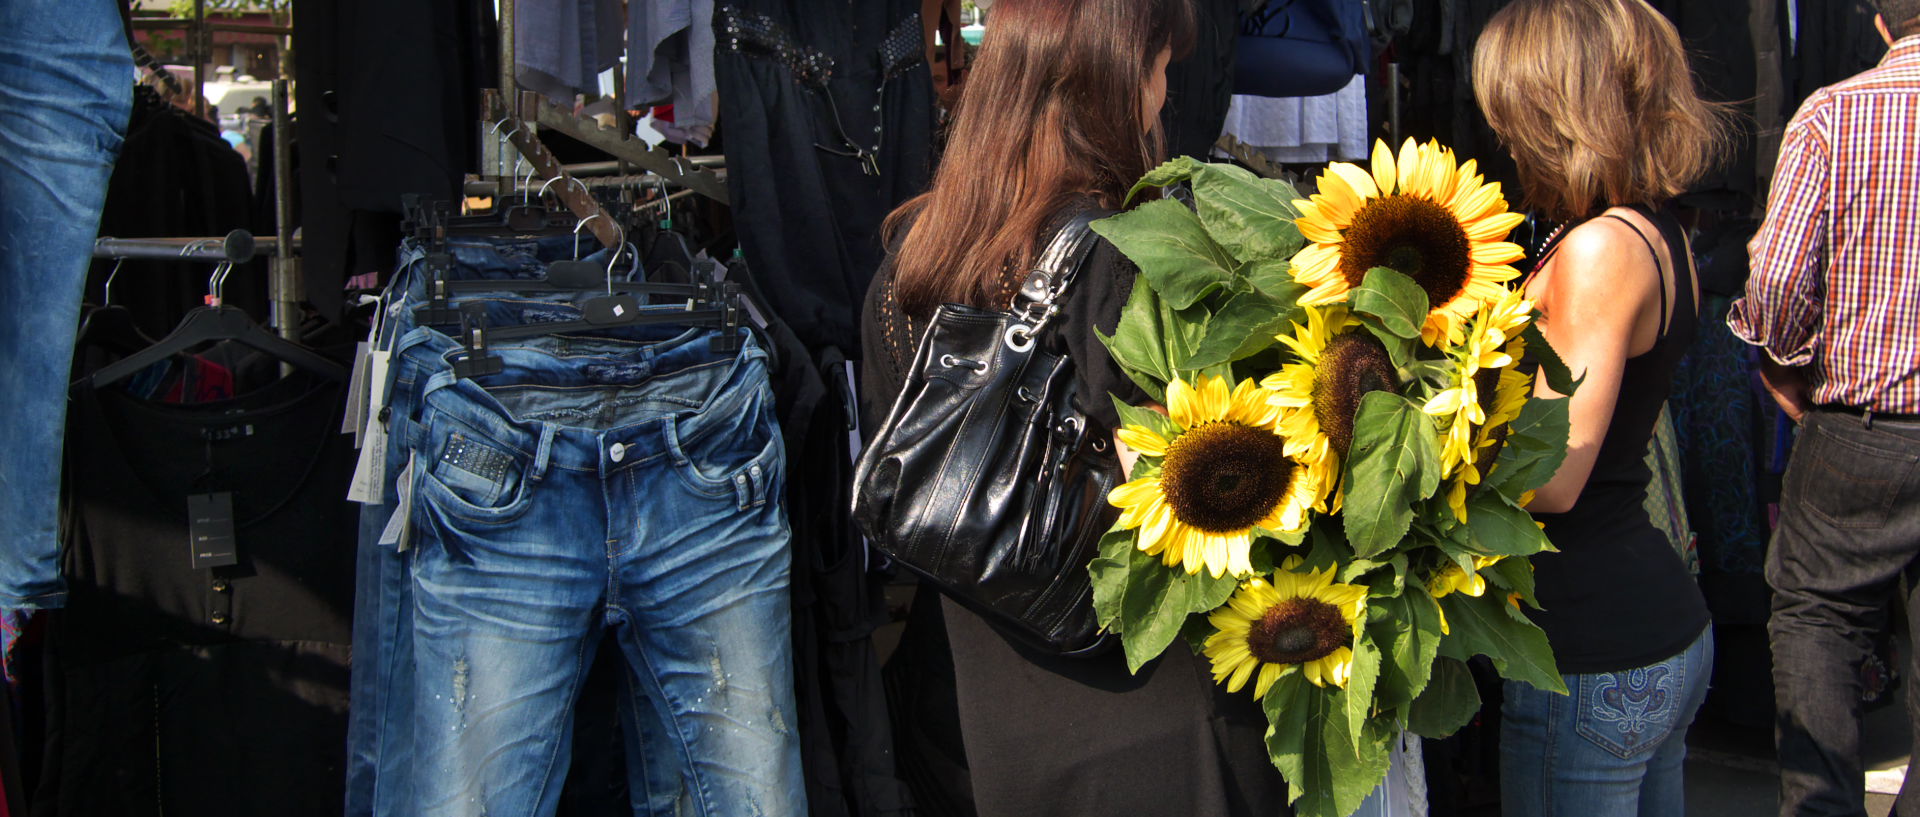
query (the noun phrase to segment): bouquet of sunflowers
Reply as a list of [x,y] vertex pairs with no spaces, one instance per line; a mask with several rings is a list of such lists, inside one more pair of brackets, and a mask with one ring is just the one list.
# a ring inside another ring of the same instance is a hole
[[1303,815],[1350,815],[1388,772],[1390,742],[1403,730],[1439,738],[1467,723],[1481,704],[1466,660],[1484,654],[1504,677],[1565,693],[1546,638],[1525,614],[1535,603],[1529,556],[1552,548],[1524,506],[1560,465],[1567,443],[1567,400],[1533,398],[1535,376],[1565,396],[1576,386],[1536,328],[1537,313],[1514,282],[1521,248],[1504,240],[1523,217],[1509,211],[1499,189],[1439,145],[1409,142],[1397,153],[1378,143],[1370,167],[1330,164],[1311,197],[1236,167],[1180,158],[1151,171],[1132,191],[1187,183],[1192,201],[1168,195],[1093,225],[1142,271],[1114,335],[1102,338],[1115,359],[1159,406],[1120,404],[1120,440],[1140,455],[1127,482],[1109,494],[1122,513],[1091,566],[1096,610],[1103,626],[1118,633],[1133,670],[1181,641],[1210,660],[1216,681],[1260,700],[1268,717],[1267,748]]

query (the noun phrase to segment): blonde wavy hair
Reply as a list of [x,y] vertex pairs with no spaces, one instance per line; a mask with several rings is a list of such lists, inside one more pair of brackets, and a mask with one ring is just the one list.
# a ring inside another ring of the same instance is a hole
[[1730,146],[1729,107],[1700,98],[1681,39],[1671,23],[1642,0],[1517,0],[1495,14],[1478,40],[1473,57],[1473,86],[1483,113],[1517,162],[1526,201],[1555,219],[1577,219],[1609,206],[1656,202],[1682,193],[1717,164]]

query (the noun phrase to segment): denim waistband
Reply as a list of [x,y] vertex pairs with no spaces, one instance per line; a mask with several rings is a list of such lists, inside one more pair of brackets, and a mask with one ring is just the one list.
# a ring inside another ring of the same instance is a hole
[[738,351],[715,351],[709,342],[718,329],[684,330],[674,339],[658,342],[604,341],[599,354],[565,355],[534,347],[495,347],[504,367],[500,373],[479,378],[457,378],[447,365],[461,349],[438,332],[419,336],[405,354],[426,373],[418,392],[418,421],[405,424],[407,447],[418,452],[451,426],[523,455],[536,479],[552,467],[610,475],[666,457],[681,458],[683,446],[712,434],[737,429],[761,408],[772,410],[765,352],[746,334]]

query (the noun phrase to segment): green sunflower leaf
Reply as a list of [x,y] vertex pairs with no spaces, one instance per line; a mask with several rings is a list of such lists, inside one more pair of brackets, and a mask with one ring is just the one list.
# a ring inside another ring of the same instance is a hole
[[1125,202],[1130,204],[1137,194],[1147,188],[1163,188],[1189,179],[1198,171],[1208,165],[1190,156],[1181,156],[1170,160],[1147,172],[1129,191]]
[[1297,191],[1284,182],[1262,179],[1243,169],[1229,164],[1210,164],[1193,176],[1193,189],[1199,217],[1214,237],[1237,258],[1243,261],[1288,258],[1300,249],[1304,241],[1294,221],[1300,215],[1291,202],[1299,197]]
[[1365,393],[1354,421],[1354,436],[1346,467],[1346,502],[1342,513],[1346,536],[1356,556],[1367,559],[1397,546],[1409,532],[1416,504],[1434,493],[1439,483],[1439,454],[1431,419],[1406,397],[1382,391]]
[[1224,603],[1238,583],[1229,576],[1214,578],[1204,570],[1194,575],[1186,574],[1183,569],[1166,567],[1160,558],[1132,548],[1127,555],[1128,562],[1118,610],[1122,643],[1131,672],[1137,672],[1141,666],[1163,653],[1181,631],[1190,613],[1210,611]]
[[1092,593],[1097,621],[1108,631],[1121,632],[1121,605],[1124,598],[1131,561],[1129,554],[1135,550],[1135,531],[1115,528],[1104,535],[1099,544],[1098,556],[1088,565],[1092,581]]
[[1414,701],[1426,687],[1442,636],[1439,606],[1420,586],[1393,599],[1381,599],[1369,603],[1383,606],[1390,614],[1386,622],[1369,626],[1369,633],[1376,642],[1383,644],[1387,659],[1377,690],[1378,703],[1384,710],[1401,706]]
[[1441,655],[1463,661],[1476,654],[1489,656],[1502,677],[1529,683],[1537,688],[1566,694],[1567,690],[1559,672],[1546,636],[1536,625],[1514,619],[1499,608],[1508,605],[1504,596],[1495,598],[1491,594],[1477,598],[1455,593],[1439,600],[1452,632],[1441,644]]
[[1402,337],[1389,330],[1378,317],[1362,314],[1357,316],[1360,323],[1386,349],[1390,361],[1398,373],[1397,380],[1401,383],[1402,391],[1408,391],[1408,386],[1413,380],[1423,379],[1428,368],[1435,365],[1450,366],[1451,361],[1426,361],[1418,358],[1419,340]]
[[[1348,722],[1357,725],[1364,723],[1371,715],[1374,705],[1374,693],[1381,674],[1382,655],[1378,647],[1368,638],[1356,639],[1351,649],[1352,655],[1351,673],[1347,686],[1336,698]],[[1357,729],[1348,732],[1352,750],[1359,751],[1362,737],[1361,730]]]
[[1180,637],[1197,657],[1202,655],[1207,638],[1214,634],[1216,630],[1204,615],[1195,615],[1189,617],[1181,628]]
[[1174,309],[1185,309],[1228,284],[1238,263],[1209,234],[1197,215],[1182,202],[1171,199],[1160,199],[1092,223],[1094,231],[1107,239],[1137,265],[1161,299]]
[[1410,707],[1408,729],[1423,737],[1437,739],[1449,736],[1468,723],[1479,712],[1482,703],[1470,669],[1462,662],[1449,658],[1440,658],[1433,664],[1431,681]]
[[1354,289],[1351,295],[1352,308],[1355,312],[1376,317],[1388,331],[1401,338],[1408,339],[1418,338],[1428,312],[1428,301],[1425,291],[1408,276],[1384,267],[1369,269],[1360,286]]
[[1565,458],[1570,426],[1569,410],[1570,404],[1567,398],[1548,399],[1535,397],[1527,401],[1517,418],[1510,425],[1509,432],[1495,465],[1482,484],[1482,494],[1491,489],[1516,502],[1525,492],[1537,489],[1551,479]]
[[1205,305],[1197,304],[1181,309],[1176,309],[1163,300],[1160,305],[1161,321],[1164,331],[1162,338],[1166,357],[1169,362],[1171,373],[1191,383],[1197,381],[1195,375],[1207,367],[1191,365],[1190,360],[1204,341],[1206,324],[1212,315]]
[[1282,307],[1262,293],[1256,291],[1235,294],[1207,321],[1204,338],[1195,352],[1186,362],[1187,367],[1201,369],[1235,361],[1248,357],[1276,344],[1276,333],[1286,326],[1290,309]]
[[1487,555],[1512,556],[1529,556],[1551,548],[1550,543],[1530,515],[1496,492],[1481,490],[1468,500],[1467,509],[1470,547]]
[[1147,383],[1135,378],[1144,387],[1151,381],[1156,387],[1148,390],[1163,395],[1164,383],[1170,379],[1170,369],[1166,355],[1159,299],[1150,284],[1143,285],[1136,279],[1113,334],[1108,336],[1095,327],[1095,334],[1107,348],[1110,354],[1130,375],[1137,373],[1149,377]]
[[1300,296],[1305,294],[1309,288],[1295,281],[1290,271],[1291,260],[1276,259],[1258,259],[1245,262],[1236,271],[1236,276],[1277,303],[1283,305],[1289,313],[1297,312],[1296,304]]
[[1166,415],[1148,408],[1134,406],[1122,401],[1118,397],[1110,397],[1119,418],[1123,424],[1143,427],[1152,431],[1168,441],[1172,440],[1179,432],[1178,426]]
[[1352,814],[1385,777],[1390,767],[1389,745],[1392,738],[1386,718],[1351,719],[1344,699],[1347,691],[1330,688],[1323,689],[1304,682],[1297,671],[1277,683],[1263,702],[1270,722],[1267,740],[1270,757],[1288,781],[1295,812],[1303,817],[1341,817]]
[[1518,592],[1527,603],[1536,605],[1534,572],[1528,560],[1521,558],[1504,559],[1481,571],[1492,584],[1509,592]]
[[1568,367],[1546,339],[1540,328],[1536,312],[1536,319],[1528,323],[1521,333],[1527,345],[1525,357],[1540,363],[1540,372],[1546,379],[1548,386],[1561,395],[1570,397],[1584,379],[1584,375],[1576,381]]

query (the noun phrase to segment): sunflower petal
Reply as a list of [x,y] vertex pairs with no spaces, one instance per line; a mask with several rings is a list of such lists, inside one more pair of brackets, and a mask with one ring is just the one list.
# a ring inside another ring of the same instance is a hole
[[1371,157],[1371,164],[1373,176],[1377,185],[1383,193],[1391,193],[1396,183],[1397,175],[1392,151],[1384,140],[1376,140]]
[[1419,147],[1414,139],[1408,137],[1400,148],[1397,161],[1397,190],[1403,193],[1408,192],[1413,188],[1414,177],[1421,165]]
[[1152,430],[1139,426],[1127,425],[1115,434],[1122,443],[1142,455],[1152,457],[1163,457],[1169,445],[1168,441]]
[[1522,258],[1526,252],[1519,245],[1507,242],[1492,242],[1474,245],[1469,256],[1476,264],[1489,265],[1507,264]]
[[1195,423],[1198,396],[1192,387],[1184,380],[1176,377],[1168,385],[1166,392],[1168,413],[1171,419],[1182,428],[1191,428]]
[[1338,162],[1328,165],[1328,171],[1347,183],[1350,188],[1360,202],[1383,195],[1372,176],[1351,163]]

